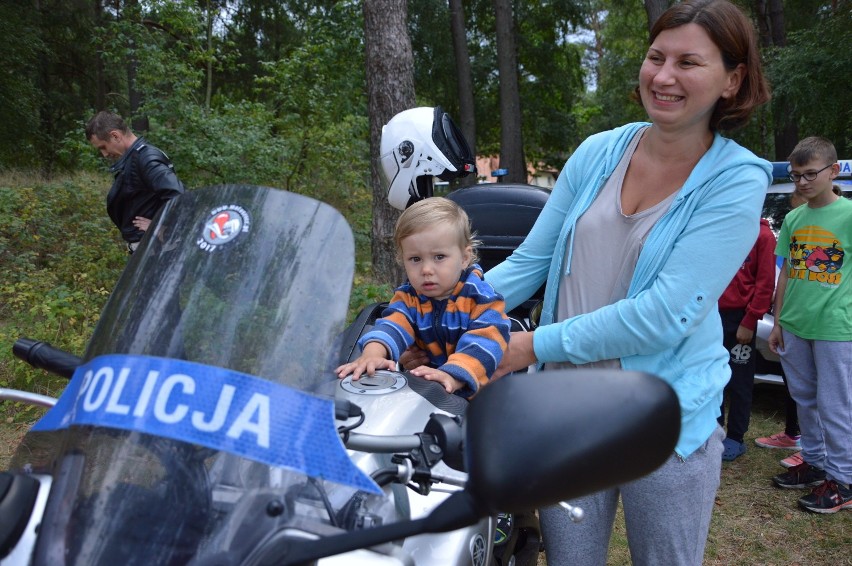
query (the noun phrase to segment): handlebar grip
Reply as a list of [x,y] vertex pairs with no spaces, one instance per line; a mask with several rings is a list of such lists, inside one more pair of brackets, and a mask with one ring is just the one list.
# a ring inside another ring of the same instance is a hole
[[46,342],[21,337],[13,345],[13,355],[24,361],[35,368],[45,370],[65,378],[70,379],[77,367],[83,363],[82,358],[56,348]]
[[385,436],[356,433],[350,432],[345,443],[347,449],[365,452],[376,453],[386,453],[407,452],[415,449],[420,446],[420,439],[416,434],[407,435]]

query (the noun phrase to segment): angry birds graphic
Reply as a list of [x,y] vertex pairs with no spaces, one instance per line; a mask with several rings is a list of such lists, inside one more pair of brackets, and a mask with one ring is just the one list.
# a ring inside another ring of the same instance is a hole
[[843,264],[845,252],[837,239],[830,233],[816,226],[806,226],[791,235],[789,263],[792,270],[804,270],[817,274],[822,273],[833,274],[839,272]]

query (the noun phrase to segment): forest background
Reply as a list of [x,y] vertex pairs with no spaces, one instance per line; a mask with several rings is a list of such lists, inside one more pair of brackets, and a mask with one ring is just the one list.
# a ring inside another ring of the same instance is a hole
[[[417,0],[316,1],[246,0],[5,0],[0,7],[0,170],[34,171],[48,178],[67,172],[104,171],[105,165],[83,139],[83,123],[99,109],[113,109],[131,120],[135,130],[169,153],[190,188],[224,182],[263,184],[312,194],[345,210],[363,206],[371,183],[370,116],[381,111],[371,104],[368,83],[377,74],[399,91],[409,89],[405,74],[412,73],[413,95],[409,105],[441,106],[455,118],[479,155],[499,155],[506,164],[523,155],[524,162],[557,171],[586,136],[646,116],[630,98],[647,45],[648,26],[667,5],[667,0]],[[847,0],[737,0],[756,24],[775,97],[735,138],[761,156],[782,161],[799,138],[816,133],[832,139],[843,157],[851,152],[852,105],[848,104],[849,79],[852,75],[852,4]],[[369,62],[367,49],[400,22],[406,27]],[[412,66],[386,70],[411,51]],[[507,83],[517,91],[515,107],[507,106]]]
[[[556,172],[586,136],[646,116],[631,98],[647,45],[648,28],[669,4],[668,0],[363,0],[5,0],[0,7],[0,212],[5,220],[0,227],[0,386],[14,381],[3,365],[10,357],[7,340],[29,332],[79,352],[123,264],[118,233],[106,218],[103,199],[111,183],[106,164],[84,137],[84,124],[98,109],[116,110],[130,121],[134,130],[168,153],[188,188],[225,183],[267,185],[313,196],[338,208],[354,228],[358,258],[353,307],[384,294],[402,278],[390,238],[397,213],[387,205],[376,167],[380,126],[405,107],[440,105],[452,115],[478,155],[500,155],[501,167],[511,163],[509,180],[524,182],[527,163]],[[841,157],[852,155],[852,109],[848,95],[852,66],[852,0],[736,0],[756,25],[774,98],[732,137],[766,159],[783,161],[799,138],[817,133],[833,140]]]
[[[386,297],[396,276],[374,250],[391,229],[393,219],[377,197],[374,148],[377,128],[398,110],[417,105],[445,107],[478,152],[557,171],[586,136],[646,116],[630,98],[645,51],[649,25],[668,4],[665,0],[437,0],[291,1],[269,0],[3,0],[0,9],[0,261],[0,386],[57,396],[67,382],[12,359],[11,344],[21,335],[43,340],[81,356],[101,310],[127,259],[117,231],[106,216],[104,199],[111,183],[106,164],[84,138],[83,123],[99,109],[113,109],[131,120],[134,130],[167,152],[190,189],[223,182],[273,186],[313,196],[339,208],[356,234],[357,269],[351,309]],[[774,96],[734,138],[768,160],[784,160],[799,138],[821,134],[833,140],[842,159],[852,156],[852,105],[848,103],[852,63],[852,3],[848,0],[736,0],[756,23]],[[725,469],[708,551],[708,564],[852,564],[847,552],[852,540],[848,514],[825,518],[799,513],[790,495],[771,488],[767,478],[778,472],[777,455],[754,450]],[[41,409],[4,401],[0,415],[0,470]],[[756,401],[751,437],[776,432],[783,423],[779,391],[768,391]],[[385,88],[405,91],[388,106],[375,105],[375,90]],[[613,550],[615,564],[628,562],[623,532]]]
[[[457,122],[478,155],[498,155],[510,181],[525,182],[526,165],[557,172],[580,141],[590,134],[646,117],[631,97],[646,48],[648,29],[671,0],[363,0],[5,0],[0,7],[0,170],[33,172],[46,179],[70,172],[102,171],[106,168],[82,135],[84,122],[99,109],[113,109],[129,119],[135,131],[169,153],[189,188],[225,182],[267,185],[312,195],[331,203],[355,221],[355,211],[372,210],[372,216],[357,218],[370,243],[372,276],[382,283],[396,282],[403,274],[395,262],[391,234],[397,213],[386,204],[375,167],[380,127],[397,112],[413,106],[442,106]],[[753,18],[775,97],[733,138],[769,160],[783,160],[799,138],[817,133],[833,140],[842,156],[850,155],[852,106],[847,103],[852,64],[852,0],[735,0]]]
[[[0,229],[0,333],[14,333],[22,316],[38,324],[63,311],[76,322],[95,317],[121,266],[122,256],[84,246],[97,234],[121,241],[106,219],[102,200],[111,181],[106,164],[84,138],[84,123],[99,109],[115,110],[130,120],[134,130],[169,153],[188,188],[224,183],[267,185],[313,196],[337,207],[354,227],[358,254],[356,294],[366,300],[402,279],[389,238],[397,212],[388,208],[375,168],[380,127],[397,112],[416,105],[443,107],[455,118],[478,155],[499,155],[502,164],[520,162],[508,179],[523,182],[527,163],[556,172],[586,136],[646,116],[631,97],[647,46],[648,28],[668,5],[667,0],[417,0],[313,1],[241,0],[5,0],[0,7],[0,209],[7,222]],[[833,140],[842,158],[852,154],[852,106],[848,102],[848,81],[852,74],[852,2],[848,0],[736,0],[755,22],[774,96],[734,138],[766,159],[783,160],[801,136],[820,134]],[[70,232],[56,233],[59,222],[78,217],[71,230],[85,234],[79,259],[69,252]],[[100,285],[86,291],[80,259],[101,263],[115,259],[88,277]]]

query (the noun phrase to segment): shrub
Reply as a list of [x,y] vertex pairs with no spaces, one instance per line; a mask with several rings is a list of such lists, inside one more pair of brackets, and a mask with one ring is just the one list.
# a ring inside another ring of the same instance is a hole
[[[118,233],[106,215],[104,198],[110,185],[109,177],[87,174],[64,180],[44,181],[36,176],[17,174],[0,177],[0,214],[5,220],[0,226],[0,266],[3,276],[0,286],[0,386],[57,396],[64,386],[64,380],[12,359],[12,344],[22,336],[44,341],[71,353],[82,355],[103,306],[126,261],[126,256]],[[35,409],[13,406],[3,412],[16,419],[30,419]]]

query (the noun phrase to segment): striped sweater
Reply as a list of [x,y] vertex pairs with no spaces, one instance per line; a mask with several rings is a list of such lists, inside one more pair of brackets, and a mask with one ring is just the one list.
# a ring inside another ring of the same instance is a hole
[[481,385],[485,385],[496,369],[508,345],[510,322],[505,313],[503,298],[482,277],[482,270],[477,264],[464,271],[450,297],[443,300],[436,300],[417,294],[409,282],[397,288],[391,302],[373,328],[357,342],[361,348],[369,342],[379,342],[387,348],[393,360],[399,360],[401,353],[414,343],[429,354],[431,365],[449,374],[466,385],[456,393],[470,398]]

